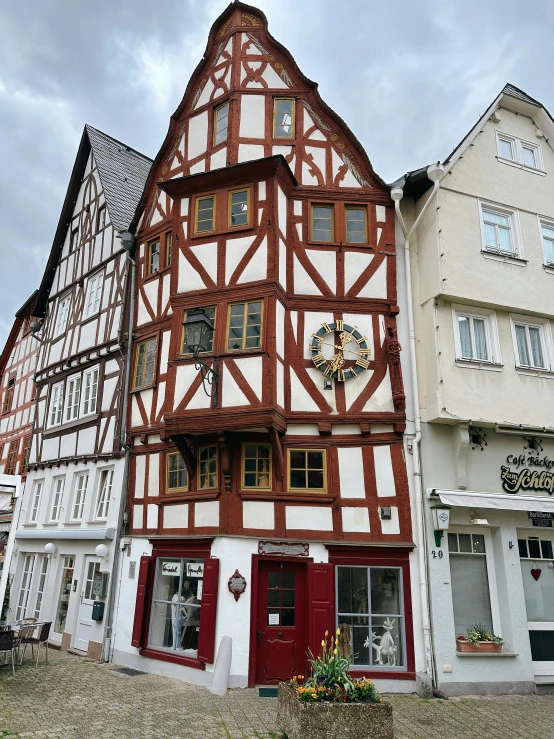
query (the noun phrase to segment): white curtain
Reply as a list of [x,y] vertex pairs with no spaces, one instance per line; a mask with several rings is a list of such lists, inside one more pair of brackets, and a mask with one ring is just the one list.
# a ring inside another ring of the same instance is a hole
[[486,340],[485,321],[479,318],[474,318],[473,321],[474,336],[475,342],[475,354],[477,359],[488,360],[487,344]]
[[486,555],[462,554],[450,554],[450,563],[454,617],[456,637],[467,634],[468,627],[476,623],[482,623],[491,633],[492,629],[492,621],[486,559]]
[[527,343],[525,326],[517,325],[515,327],[519,359],[519,364],[523,366],[530,366],[530,360]]

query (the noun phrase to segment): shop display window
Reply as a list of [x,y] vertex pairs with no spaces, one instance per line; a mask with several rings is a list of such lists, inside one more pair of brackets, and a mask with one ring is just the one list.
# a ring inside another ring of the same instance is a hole
[[165,558],[159,557],[156,563],[156,568],[150,624],[149,647],[166,650],[192,658],[197,658],[204,565],[204,559]]
[[402,568],[351,566],[338,566],[336,570],[337,606],[337,626],[341,629],[339,648],[342,656],[353,655],[353,665],[382,669],[402,668],[406,666],[402,582]]
[[483,534],[449,532],[448,539],[455,631],[456,637],[466,635],[469,627],[477,623],[482,624],[493,634],[493,627],[485,539]]
[[59,600],[56,615],[54,631],[61,634],[65,631],[65,628],[73,578],[75,559],[75,555],[69,555],[64,557],[62,570]]

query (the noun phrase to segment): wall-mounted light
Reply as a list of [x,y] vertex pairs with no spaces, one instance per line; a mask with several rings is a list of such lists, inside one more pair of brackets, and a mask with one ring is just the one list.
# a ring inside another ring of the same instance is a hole
[[442,504],[436,504],[430,507],[433,515],[435,545],[440,548],[444,531],[448,531],[449,527],[451,506]]
[[57,550],[57,549],[56,545],[52,542],[47,542],[44,547],[44,551],[46,555],[51,556],[55,554]]
[[97,545],[95,549],[95,555],[101,559],[107,558],[109,551],[108,547],[104,544],[102,543],[98,545]]
[[195,361],[195,368],[201,372],[203,388],[206,394],[213,399],[213,407],[217,409],[218,401],[218,374],[219,360],[214,357],[213,366],[206,365],[199,357],[199,353],[208,351],[212,342],[215,329],[213,323],[201,307],[187,311],[187,316],[183,324],[185,332],[186,348],[192,355]]

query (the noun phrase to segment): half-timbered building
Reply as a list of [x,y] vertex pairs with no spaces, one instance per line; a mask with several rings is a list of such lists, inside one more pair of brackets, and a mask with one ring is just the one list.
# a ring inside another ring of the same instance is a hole
[[108,597],[126,466],[120,436],[127,339],[126,307],[131,265],[119,235],[128,229],[152,161],[90,126],[85,126],[54,241],[33,311],[40,321],[35,327],[40,346],[36,375],[36,412],[28,466],[29,470],[16,537],[17,556],[13,563],[14,579],[10,606],[13,617],[31,616],[52,621],[51,639],[66,648],[71,647],[97,658],[101,656],[106,621],[104,612]]
[[[219,642],[224,634],[233,638],[231,685],[270,684],[305,671],[307,647],[318,653],[323,633],[341,628],[341,652],[354,654],[354,670],[389,680],[392,689],[409,689],[415,670],[410,584],[411,518],[403,445],[405,406],[396,322],[397,308],[394,212],[389,192],[349,127],[320,98],[316,85],[302,74],[290,53],[268,33],[266,17],[257,9],[234,1],[213,25],[205,52],[170,123],[168,134],[155,160],[136,216],[138,277],[135,298],[134,361],[129,410],[133,453],[130,483],[130,547],[123,567],[114,661],[209,684]],[[214,332],[205,344],[195,347],[188,318],[200,315],[206,316]]]

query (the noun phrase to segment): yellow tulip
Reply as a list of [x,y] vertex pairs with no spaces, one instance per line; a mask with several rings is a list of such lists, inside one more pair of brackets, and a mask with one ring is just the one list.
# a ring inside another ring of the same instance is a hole
[[325,633],[325,637],[329,636],[328,635],[328,630],[326,630]]
[[336,655],[338,654],[338,650],[336,649],[334,649],[334,654]]
[[337,628],[336,633],[338,635],[340,635],[340,628]]
[[322,640],[321,645],[323,647],[325,647],[325,642],[326,641]]

